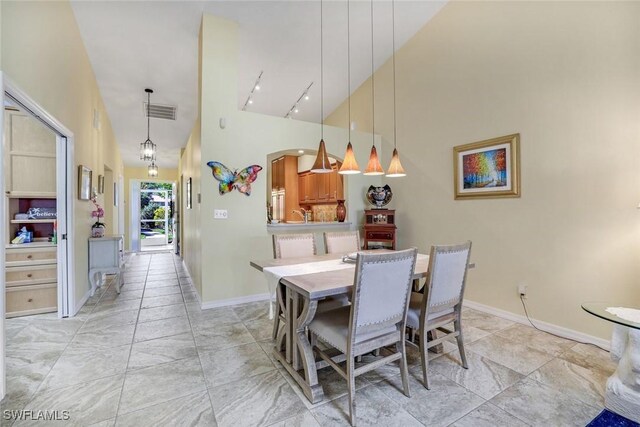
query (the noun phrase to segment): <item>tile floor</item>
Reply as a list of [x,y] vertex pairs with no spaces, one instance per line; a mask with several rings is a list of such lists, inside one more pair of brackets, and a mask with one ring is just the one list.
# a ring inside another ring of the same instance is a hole
[[[319,374],[327,399],[311,406],[286,372],[272,358],[267,303],[263,302],[201,311],[186,270],[175,256],[167,253],[135,255],[128,261],[124,287],[118,296],[112,286],[101,289],[73,319],[58,320],[54,315],[41,315],[7,320],[7,397],[1,403],[2,410],[69,410],[71,419],[64,425],[135,426],[213,425],[226,426],[312,426],[347,425],[346,384],[334,371],[324,369]],[[357,416],[359,425],[408,426],[583,426],[602,410],[604,382],[615,368],[607,353],[587,345],[577,344],[473,310],[465,309],[463,325],[470,369],[462,370],[455,345],[446,345],[444,355],[432,355],[429,372],[432,390],[423,389],[417,351],[410,350],[411,399],[401,393],[398,366],[388,366],[365,374],[357,380]],[[30,425],[28,421],[20,420],[13,425]],[[2,425],[12,425],[3,415]],[[32,424],[47,425],[43,420]]]

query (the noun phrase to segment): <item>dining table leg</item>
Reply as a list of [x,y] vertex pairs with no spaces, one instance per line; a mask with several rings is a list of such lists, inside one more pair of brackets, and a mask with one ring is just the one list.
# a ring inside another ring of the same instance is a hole
[[284,355],[277,345],[273,350],[276,358],[299,385],[307,398],[312,403],[317,403],[323,400],[324,396],[323,389],[318,380],[316,364],[311,344],[307,335],[307,327],[315,315],[318,303],[316,300],[311,300],[302,297],[287,287],[285,323],[286,337],[283,337],[285,349]]
[[277,317],[281,311],[285,318],[284,324],[282,324],[277,332],[276,338],[275,347],[278,352],[286,351],[286,341],[291,335],[287,325],[290,325],[287,321],[288,304],[286,302],[286,291],[282,284],[278,283],[278,288],[276,294],[276,303],[279,309],[275,314]]

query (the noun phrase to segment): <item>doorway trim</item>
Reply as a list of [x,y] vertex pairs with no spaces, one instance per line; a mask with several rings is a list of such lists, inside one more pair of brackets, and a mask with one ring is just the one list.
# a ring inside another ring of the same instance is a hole
[[141,252],[140,231],[140,209],[141,183],[144,182],[164,183],[171,184],[177,182],[172,180],[167,180],[148,178],[150,179],[130,179],[130,195],[129,199],[130,215],[129,232],[130,230],[129,239],[129,247],[131,252],[134,253]]
[[[35,118],[51,129],[57,135],[56,142],[57,165],[56,170],[56,179],[57,207],[58,219],[63,218],[57,225],[58,243],[57,247],[58,267],[58,317],[67,317],[74,316],[79,308],[75,303],[75,273],[74,240],[75,234],[73,226],[74,222],[74,207],[75,169],[72,165],[74,160],[74,133],[66,127],[23,91],[3,72],[2,77],[2,101],[4,106],[4,97],[7,96],[22,107]],[[2,280],[1,290],[4,299],[5,291],[4,279]],[[4,273],[4,256],[2,256],[2,270]],[[61,159],[64,166],[60,167]],[[6,211],[2,209],[2,216]]]

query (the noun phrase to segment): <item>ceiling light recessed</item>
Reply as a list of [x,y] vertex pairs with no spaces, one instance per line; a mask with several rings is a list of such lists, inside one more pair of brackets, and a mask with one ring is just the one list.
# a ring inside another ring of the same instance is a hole
[[298,151],[299,154],[304,154],[305,151],[301,149],[299,150]]

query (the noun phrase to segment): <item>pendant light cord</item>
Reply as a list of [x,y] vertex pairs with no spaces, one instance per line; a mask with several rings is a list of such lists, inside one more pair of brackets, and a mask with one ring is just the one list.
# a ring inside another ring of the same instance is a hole
[[371,74],[372,88],[372,135],[373,145],[375,148],[375,95],[374,72],[374,16],[373,9],[374,5],[373,0],[371,0],[371,49],[372,55],[371,62],[372,76]]
[[350,67],[350,2],[351,1],[347,0],[347,19],[348,17],[347,24],[347,53],[348,59],[347,57],[348,79],[348,141],[350,144],[351,132],[351,95],[350,82],[351,78]]
[[321,84],[320,82],[321,90],[321,140],[323,140],[324,132],[324,113],[323,94],[323,90],[324,86],[323,85],[323,1],[321,0],[320,3],[320,45],[321,79]]
[[393,79],[393,111],[394,133],[394,149],[397,148],[397,143],[396,106],[396,72],[395,49],[395,0],[392,0],[392,49]]
[[150,114],[149,116],[150,110],[150,92],[146,92],[148,93],[147,114],[148,128],[148,133],[147,140],[150,140]]

